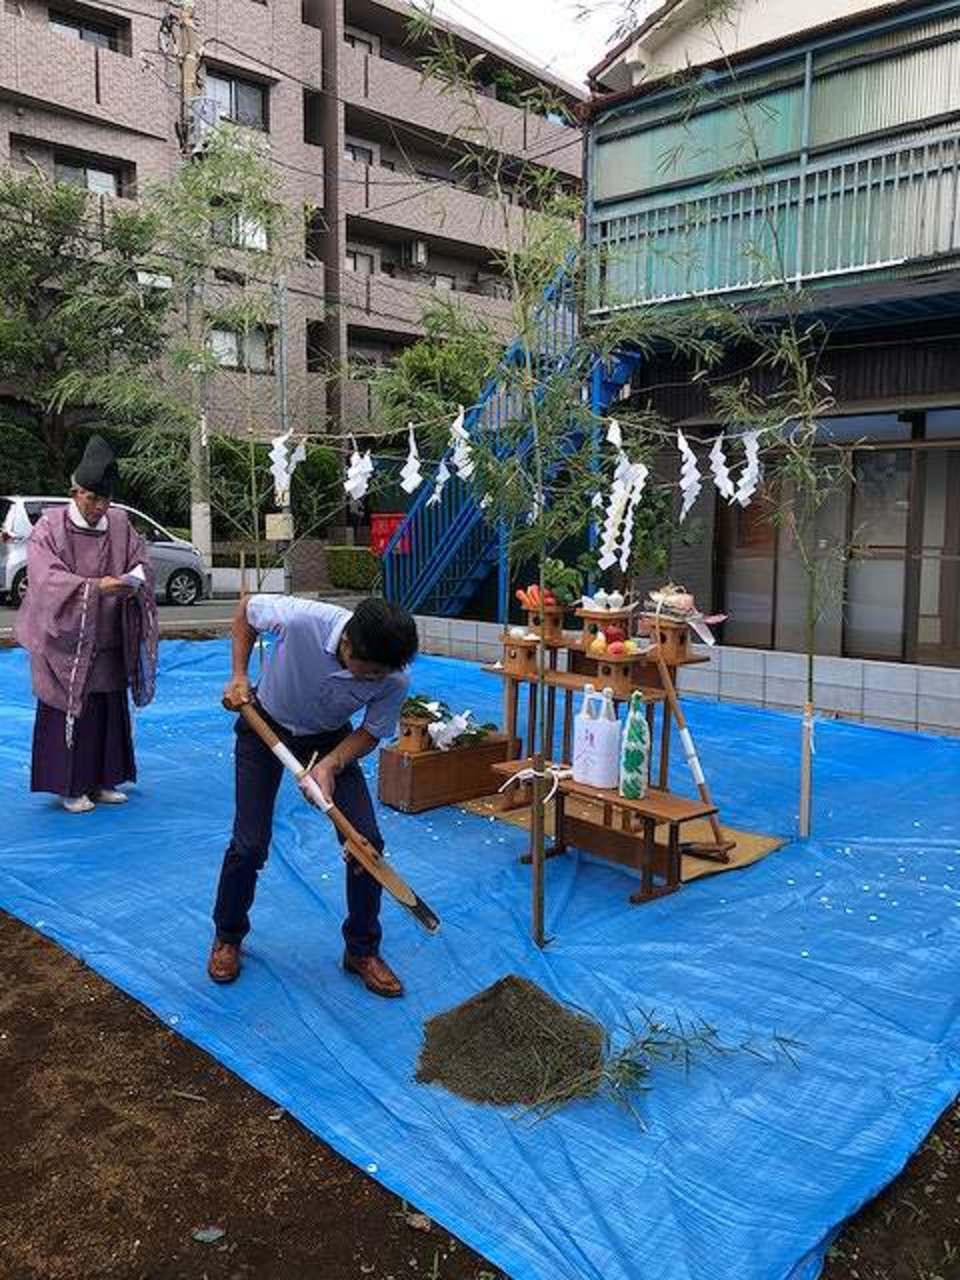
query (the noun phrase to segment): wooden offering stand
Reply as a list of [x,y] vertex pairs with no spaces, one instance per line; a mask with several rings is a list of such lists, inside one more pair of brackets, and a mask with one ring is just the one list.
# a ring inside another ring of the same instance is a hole
[[[697,817],[710,820],[714,841],[684,846],[684,853],[727,864],[733,843],[725,838],[676,693],[675,674],[680,667],[710,660],[693,654],[687,623],[654,615],[638,615],[632,610],[576,610],[584,624],[583,631],[541,635],[531,627],[523,637],[508,633],[503,636],[504,654],[501,664],[483,669],[504,679],[504,730],[511,741],[518,741],[518,712],[522,686],[528,687],[526,759],[513,763],[514,772],[529,766],[539,745],[547,760],[554,754],[558,690],[564,695],[561,759],[572,761],[574,696],[590,684],[599,689],[610,687],[616,704],[628,702],[636,691],[643,696],[653,745],[656,726],[656,706],[661,706],[656,795],[681,806],[682,814],[669,829],[673,841],[682,824]],[[674,721],[701,797],[698,804],[669,794],[669,765]],[[635,653],[591,655],[588,650],[601,629],[617,624],[629,639],[635,630],[647,631],[646,644]],[[605,820],[601,827],[610,830],[615,809],[628,824],[647,820],[612,792],[602,804]],[[597,839],[593,832],[576,827],[578,845],[605,858],[612,842]],[[537,675],[541,643],[547,688],[544,725],[538,724]],[[504,807],[521,807],[531,802],[531,786],[522,783],[513,788]],[[673,820],[653,815],[653,825]],[[566,654],[565,671],[558,668],[561,655]]]
[[[545,855],[550,858],[566,853],[571,845],[605,859],[641,871],[640,889],[628,895],[631,904],[640,904],[675,892],[682,887],[680,830],[686,823],[712,817],[717,811],[714,805],[681,797],[652,788],[642,800],[625,800],[617,791],[596,788],[564,778],[558,785],[555,809],[555,839]],[[494,766],[494,773],[508,779],[528,762],[506,762]],[[567,812],[567,799],[577,799],[588,816],[574,816]],[[667,826],[667,843],[656,843],[657,826]],[[529,854],[522,861],[530,862]]]
[[433,749],[429,734],[429,727],[432,721],[425,717],[419,716],[400,716],[398,739],[394,746],[397,751],[406,754],[418,754]]

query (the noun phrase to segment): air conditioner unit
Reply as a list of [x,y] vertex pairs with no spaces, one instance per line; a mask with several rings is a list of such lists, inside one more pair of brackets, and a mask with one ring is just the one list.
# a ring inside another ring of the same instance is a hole
[[207,141],[220,122],[221,116],[221,105],[219,101],[209,97],[200,96],[190,99],[188,109],[188,141],[191,152],[196,154],[202,151]]
[[428,245],[426,241],[418,239],[406,242],[402,245],[401,254],[403,265],[408,267],[425,268],[428,263]]

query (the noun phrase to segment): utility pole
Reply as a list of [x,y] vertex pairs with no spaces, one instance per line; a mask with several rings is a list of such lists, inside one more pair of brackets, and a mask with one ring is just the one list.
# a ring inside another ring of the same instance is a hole
[[[289,325],[288,294],[286,278],[283,274],[274,287],[277,307],[278,333],[278,381],[280,428],[281,435],[287,436],[290,430],[289,417],[289,366],[288,329]],[[289,543],[293,536],[293,520],[290,489],[288,485],[282,509],[284,530],[289,535],[282,546],[283,557],[284,595],[292,594],[292,569],[289,552]],[[292,455],[293,450],[288,441],[288,455]]]
[[[191,538],[208,565],[212,564],[212,540],[210,456],[207,428],[207,377],[201,372],[197,409],[191,421],[190,440],[190,472]],[[191,155],[193,113],[191,104],[194,99],[203,96],[202,46],[196,25],[193,0],[183,0],[178,14],[179,38],[177,43],[180,72],[181,128],[182,150],[189,164]],[[201,274],[188,293],[186,318],[189,341],[196,346],[202,341],[204,330],[204,280]]]

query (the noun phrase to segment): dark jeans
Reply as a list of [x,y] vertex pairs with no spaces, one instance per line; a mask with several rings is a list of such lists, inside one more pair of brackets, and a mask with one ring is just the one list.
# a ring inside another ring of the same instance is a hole
[[[239,944],[250,929],[249,911],[254,899],[258,874],[266,863],[272,831],[275,800],[284,769],[280,762],[241,717],[237,719],[235,760],[236,802],[233,832],[222,866],[213,916],[219,940]],[[342,930],[348,953],[357,956],[377,955],[382,932],[379,922],[381,885],[352,859],[346,862],[346,892],[348,913]],[[377,825],[372,803],[359,763],[354,762],[337,776],[333,800],[354,826],[380,852],[384,843]],[[304,765],[316,750],[321,759],[351,732],[350,725],[332,732],[297,739],[284,733],[284,741]],[[323,839],[325,819],[317,814],[318,832]]]

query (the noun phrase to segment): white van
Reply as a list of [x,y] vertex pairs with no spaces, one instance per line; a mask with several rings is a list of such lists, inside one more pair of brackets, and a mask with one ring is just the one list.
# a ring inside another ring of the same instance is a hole
[[[144,537],[156,576],[157,597],[169,604],[187,606],[211,595],[212,583],[210,570],[195,547],[187,541],[176,537],[144,514],[123,504],[113,504],[126,512],[136,530]],[[0,496],[0,597],[5,596],[16,608],[21,603],[27,588],[27,542],[34,526],[44,510],[66,505],[70,498],[33,496]]]

